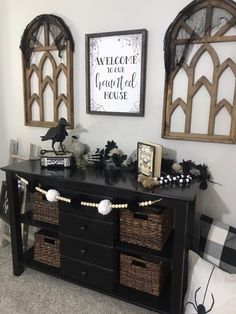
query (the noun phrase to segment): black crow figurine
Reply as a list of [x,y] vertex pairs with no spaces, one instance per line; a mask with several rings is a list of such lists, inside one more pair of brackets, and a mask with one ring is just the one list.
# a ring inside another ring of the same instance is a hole
[[54,144],[59,141],[62,152],[65,153],[62,143],[65,139],[65,138],[68,134],[65,127],[70,125],[64,118],[60,118],[59,122],[58,120],[58,125],[55,127],[50,128],[44,136],[41,136],[41,140],[43,141],[52,140],[52,148],[55,153],[56,154],[57,154],[56,149],[55,151]]

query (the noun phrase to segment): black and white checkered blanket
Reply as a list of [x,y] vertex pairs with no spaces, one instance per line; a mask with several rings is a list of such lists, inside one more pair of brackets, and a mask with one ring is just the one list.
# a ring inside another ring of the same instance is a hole
[[200,241],[199,245],[200,255],[205,259],[224,270],[231,273],[236,273],[236,228],[234,228],[217,220],[215,220],[205,215],[201,215],[200,222]]

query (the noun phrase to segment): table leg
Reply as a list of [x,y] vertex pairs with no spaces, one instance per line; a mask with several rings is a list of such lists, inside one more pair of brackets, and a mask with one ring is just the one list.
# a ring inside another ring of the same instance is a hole
[[14,275],[18,276],[24,271],[24,267],[22,262],[23,258],[22,236],[21,231],[21,227],[20,216],[21,216],[19,200],[18,185],[17,179],[14,174],[10,172],[6,172],[7,190],[8,195],[9,213],[11,232],[11,245],[12,249],[13,269]]
[[173,265],[172,276],[171,293],[172,297],[171,301],[171,305],[170,314],[178,314],[182,313],[183,288],[184,275],[185,267],[185,254],[187,229],[188,213],[188,204],[183,204],[183,208],[175,208],[174,213],[175,211],[175,234],[174,238],[173,257]]

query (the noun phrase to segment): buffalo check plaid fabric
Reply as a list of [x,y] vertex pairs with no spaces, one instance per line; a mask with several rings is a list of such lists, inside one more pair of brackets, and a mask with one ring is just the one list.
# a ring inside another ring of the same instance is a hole
[[200,241],[199,245],[200,255],[205,259],[224,270],[231,273],[236,273],[236,228],[234,228],[217,220],[215,220],[205,215],[201,215],[200,222]]

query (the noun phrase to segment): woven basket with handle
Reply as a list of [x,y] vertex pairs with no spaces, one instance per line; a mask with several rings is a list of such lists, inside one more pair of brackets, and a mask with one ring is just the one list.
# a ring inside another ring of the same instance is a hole
[[154,295],[159,296],[162,287],[166,279],[169,269],[168,264],[161,261],[157,264],[138,258],[124,254],[120,254],[120,283],[126,286],[148,293]]
[[173,227],[173,210],[170,208],[150,208],[150,207],[138,212],[132,212],[126,209],[120,209],[120,239],[121,241],[141,246],[160,251],[163,247]]
[[31,203],[33,215],[33,219],[43,222],[49,223],[51,224],[58,225],[59,221],[58,202],[50,202],[46,200],[44,195],[36,191],[36,192],[31,195]]
[[47,231],[46,233],[43,229],[34,234],[36,235],[35,236],[34,256],[34,260],[52,266],[59,268],[60,266],[60,242],[56,234],[50,233]]

